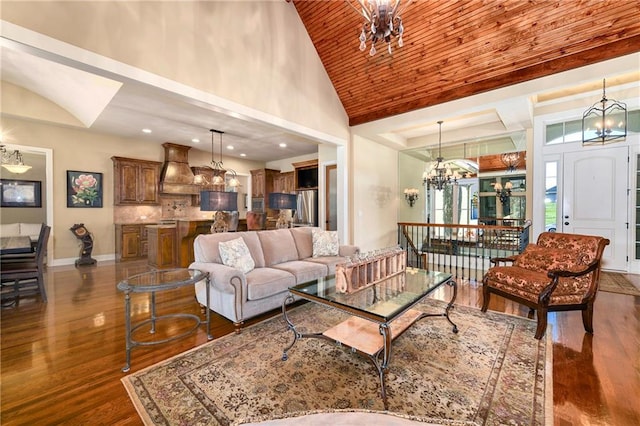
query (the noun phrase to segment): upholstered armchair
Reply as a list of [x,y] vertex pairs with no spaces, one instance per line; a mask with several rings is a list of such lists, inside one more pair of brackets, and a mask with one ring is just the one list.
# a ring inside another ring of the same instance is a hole
[[588,333],[593,333],[593,310],[598,288],[602,254],[605,247],[610,241],[603,237],[573,234],[544,232],[539,236],[536,244],[529,244],[521,254],[504,258],[495,258],[490,261],[496,265],[488,270],[483,279],[483,299],[482,311],[486,313],[491,294],[496,294],[529,307],[532,313],[535,309],[537,320],[536,339],[541,339],[547,329],[547,312],[555,311],[581,310],[584,327]]

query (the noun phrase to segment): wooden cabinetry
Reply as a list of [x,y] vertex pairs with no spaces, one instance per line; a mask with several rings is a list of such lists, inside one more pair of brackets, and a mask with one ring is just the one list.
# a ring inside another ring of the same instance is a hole
[[298,190],[313,189],[317,189],[318,185],[318,159],[301,162],[293,163],[294,171],[294,188]]
[[160,269],[167,268],[172,268],[176,266],[177,253],[176,234],[176,226],[152,225],[145,227],[148,233],[148,260],[149,266]]
[[265,198],[265,204],[269,193],[274,192],[273,187],[274,181],[274,177],[278,176],[281,173],[277,170],[269,169],[259,169],[255,170],[251,170],[252,188],[252,197],[257,198]]
[[141,160],[119,157],[111,157],[114,164],[114,205],[155,205],[159,204],[158,188],[159,182],[159,177],[162,163],[153,161]]
[[145,224],[125,224],[121,225],[116,225],[115,233],[116,251],[116,260],[119,261],[136,260],[147,257],[148,251],[148,236],[147,229]]
[[292,171],[288,172],[281,173],[275,176],[273,182],[273,192],[280,193],[295,193],[295,181],[294,172]]

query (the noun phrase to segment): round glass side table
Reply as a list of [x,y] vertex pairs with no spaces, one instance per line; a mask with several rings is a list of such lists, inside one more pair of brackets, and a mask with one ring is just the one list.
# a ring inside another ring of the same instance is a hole
[[[175,340],[192,333],[202,324],[206,324],[208,340],[214,339],[210,332],[210,320],[209,299],[210,295],[209,278],[209,273],[195,269],[177,268],[165,270],[156,270],[134,275],[118,283],[117,288],[125,294],[125,317],[126,363],[121,371],[128,372],[130,368],[131,351],[134,347],[155,345]],[[194,285],[205,279],[206,289],[206,321],[202,321],[199,316],[188,313],[175,313],[156,316],[156,292],[168,290],[190,285]],[[156,324],[160,321],[180,318],[194,320],[193,327],[179,334],[162,339],[150,341],[140,341],[133,338],[132,334],[141,327],[150,325],[149,333],[156,334]],[[150,317],[134,325],[131,320],[131,293],[150,293]]]

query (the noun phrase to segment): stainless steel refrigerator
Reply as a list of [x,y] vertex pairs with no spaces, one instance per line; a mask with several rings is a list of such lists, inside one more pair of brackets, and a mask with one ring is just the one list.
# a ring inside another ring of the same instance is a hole
[[302,190],[297,192],[297,208],[295,212],[294,225],[301,226],[318,226],[318,190]]

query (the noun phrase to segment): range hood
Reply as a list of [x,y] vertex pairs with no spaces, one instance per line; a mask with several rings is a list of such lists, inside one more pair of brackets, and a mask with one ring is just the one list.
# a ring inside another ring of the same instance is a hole
[[162,170],[160,180],[160,192],[164,194],[187,195],[199,194],[203,190],[207,190],[209,187],[194,184],[194,175],[188,163],[188,151],[192,148],[190,147],[167,142],[162,144],[165,151],[165,161]]

